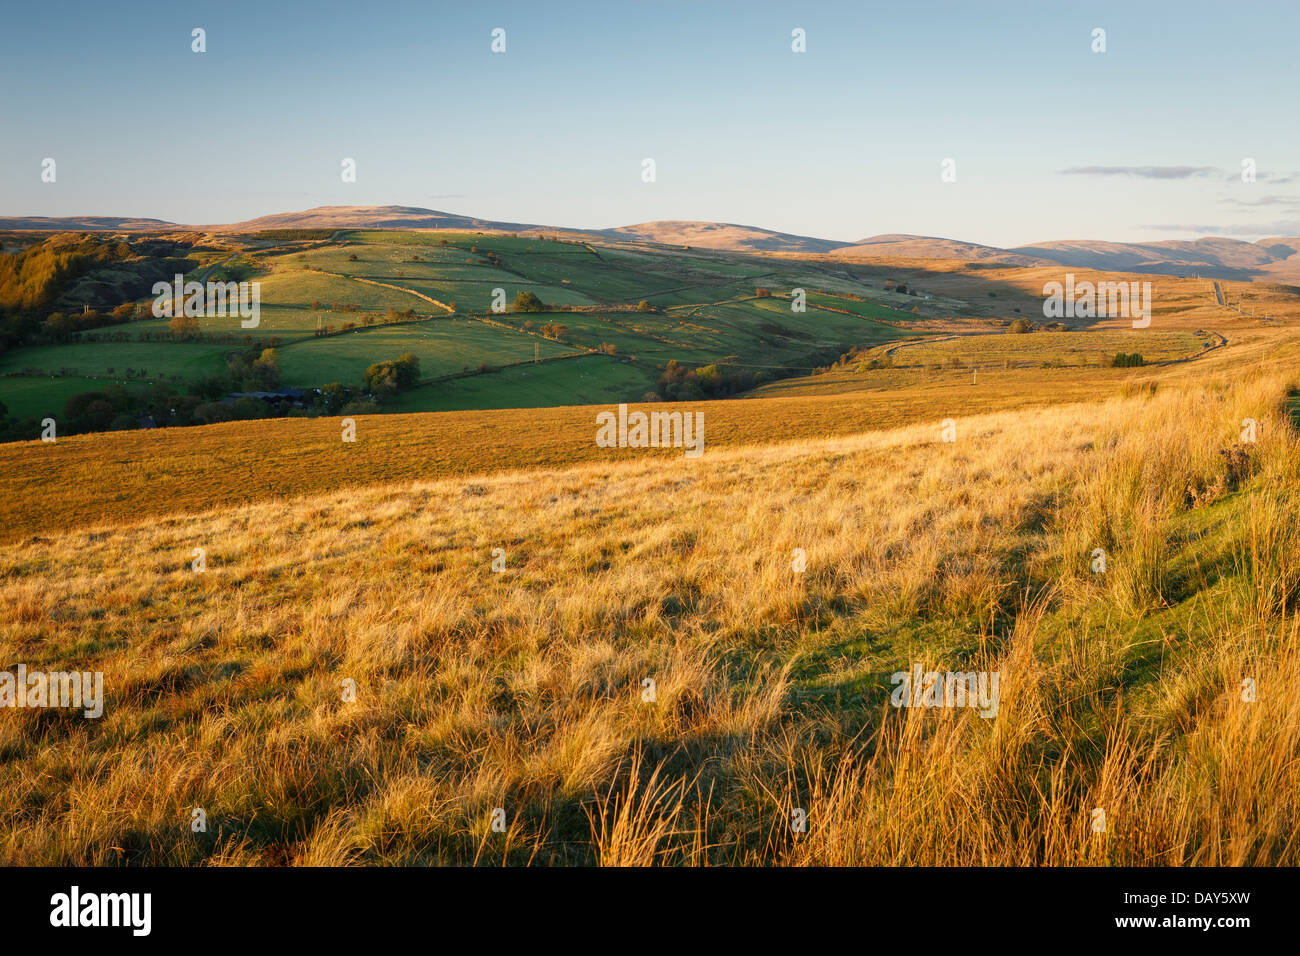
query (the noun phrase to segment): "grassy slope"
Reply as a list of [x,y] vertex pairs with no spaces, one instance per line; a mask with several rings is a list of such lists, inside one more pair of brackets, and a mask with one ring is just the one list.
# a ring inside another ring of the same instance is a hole
[[[758,447],[713,447],[697,462],[673,456],[317,495],[93,531],[50,528],[0,556],[0,652],[31,667],[103,669],[110,703],[98,723],[57,711],[17,710],[0,727],[0,861],[35,863],[787,862],[792,863],[1296,863],[1294,794],[1300,783],[1297,620],[1281,613],[1300,596],[1297,445],[1280,412],[1283,380],[1269,377],[1244,386],[1213,379],[1125,399],[965,418],[948,446],[927,426]],[[913,664],[1000,672],[999,715],[888,708],[889,674]],[[1226,485],[1221,455],[1247,413],[1261,422],[1248,479]],[[1089,550],[1103,546],[1111,559],[1104,578],[1087,571]],[[795,838],[786,824],[793,807],[808,810],[809,833]],[[217,479],[230,463],[198,449],[204,474]],[[190,832],[191,808],[206,810],[209,832]],[[492,808],[506,809],[508,833],[489,831]],[[194,547],[207,549],[207,572],[188,570]],[[1241,701],[1242,678],[1257,679],[1258,701]],[[1094,807],[1107,810],[1106,833],[1089,830]],[[505,572],[491,572],[492,548],[504,549]],[[796,547],[807,551],[806,571],[791,569]],[[644,678],[655,680],[656,700],[641,700]],[[486,429],[462,437],[466,449],[489,437]],[[356,702],[342,700],[343,681],[356,682]],[[156,471],[155,487],[186,487]],[[770,415],[776,404],[732,403]],[[1190,509],[1188,486],[1206,503]]]
[[[359,416],[356,444],[342,443],[340,418],[286,419],[62,438],[54,445],[33,441],[0,445],[0,541],[77,523],[116,522],[144,515],[219,508],[274,495],[302,495],[331,489],[635,457],[629,449],[601,449],[594,444],[598,408],[586,406]],[[1089,377],[1062,370],[1013,371],[987,376],[975,387],[963,372],[942,373],[865,391],[747,399],[652,407],[703,411],[706,446],[712,448],[841,435],[923,421],[937,430],[943,418],[1036,404],[1049,405],[1113,395],[1146,373],[1097,369]],[[605,376],[630,369],[608,357],[596,356],[553,362],[552,369],[562,366],[566,387],[584,389],[582,375],[592,376],[592,391],[606,388]],[[462,388],[491,388],[500,376],[477,376],[426,387],[444,391],[455,401]],[[530,396],[525,379],[516,394],[506,390],[494,398],[526,405]],[[35,493],[45,487],[59,487],[58,495]],[[670,459],[680,451],[649,451]]]
[[283,350],[280,363],[283,381],[290,384],[310,385],[331,382],[358,383],[367,367],[385,356],[393,358],[408,352],[418,356],[422,378],[429,378],[458,373],[467,368],[476,368],[482,363],[498,365],[530,360],[537,354],[542,358],[580,353],[542,337],[513,332],[472,320],[448,318],[355,331],[301,342]]
[[[572,379],[564,367],[544,365],[529,372],[488,373],[495,380],[408,395],[399,408],[433,410],[525,404],[577,404],[609,397],[635,401],[654,386],[660,368],[671,359],[698,365],[725,359],[744,366],[807,366],[812,349],[871,345],[907,334],[865,316],[916,317],[874,305],[814,296],[864,315],[856,318],[813,308],[796,315],[783,300],[753,298],[759,284],[773,285],[779,294],[797,285],[838,284],[816,264],[710,252],[609,248],[500,235],[387,231],[346,232],[335,241],[307,246],[292,242],[230,257],[225,250],[213,261],[233,260],[210,275],[205,265],[189,277],[252,279],[261,283],[261,324],[245,330],[237,317],[198,317],[202,333],[237,336],[233,341],[199,344],[167,341],[169,319],[146,319],[92,334],[128,337],[132,340],[23,348],[3,356],[0,372],[29,369],[75,377],[106,376],[109,368],[145,368],[147,381],[183,381],[221,371],[226,353],[245,337],[251,345],[276,335],[289,385],[319,385],[339,380],[356,385],[366,366],[411,351],[420,354],[429,376],[532,358],[534,343],[503,330],[462,323],[432,328],[419,323],[394,325],[381,331],[318,340],[313,333],[319,326],[365,325],[366,316],[384,322],[388,309],[442,317],[451,303],[461,312],[487,314],[498,288],[510,303],[518,292],[530,289],[548,303],[573,306],[634,305],[646,297],[663,311],[596,314],[555,312],[529,316],[538,323],[559,322],[569,327],[568,343],[587,349],[610,343],[639,367],[602,370],[600,388],[566,389]],[[67,389],[52,383],[50,400],[60,404]],[[870,292],[850,275],[837,283]],[[506,313],[495,321],[522,324],[523,318]],[[543,357],[557,351],[551,343],[541,343]]]
[[195,378],[216,373],[224,368],[224,356],[231,346],[205,343],[172,343],[164,346],[142,342],[94,342],[18,349],[0,356],[0,372],[25,372],[32,370],[55,375],[65,368],[74,376],[106,377],[121,376],[127,368],[143,370],[150,381],[177,375],[187,378]]

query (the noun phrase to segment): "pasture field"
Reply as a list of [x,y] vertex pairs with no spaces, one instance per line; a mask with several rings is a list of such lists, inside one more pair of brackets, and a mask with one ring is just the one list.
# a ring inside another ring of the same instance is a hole
[[283,380],[290,385],[312,385],[330,382],[359,382],[368,366],[378,361],[395,359],[405,353],[414,354],[420,361],[421,378],[433,378],[478,368],[480,364],[501,365],[530,360],[537,354],[542,358],[581,353],[577,350],[539,336],[501,329],[473,319],[456,319],[451,317],[365,329],[300,341],[282,350],[280,364]]
[[910,309],[887,306],[874,301],[862,301],[809,290],[805,295],[808,304],[831,309],[845,310],[867,318],[898,322],[914,322],[917,317]]
[[[99,721],[36,707],[0,723],[0,862],[31,864],[799,864],[1297,865],[1295,794],[1300,787],[1300,617],[1300,446],[1285,405],[1297,379],[1291,369],[1165,378],[1155,390],[1030,409],[1023,406],[958,416],[956,442],[943,443],[926,404],[881,432],[836,399],[707,403],[709,446],[701,459],[594,448],[592,409],[363,417],[356,445],[339,443],[334,420],[241,423],[5,446],[0,507],[41,511],[0,553],[0,652],[33,668],[102,670],[107,704]],[[891,675],[914,667],[999,673],[996,707],[894,708]],[[1241,458],[1225,459],[1245,415],[1259,421],[1259,439]],[[1094,547],[1110,555],[1105,575],[1088,570]],[[206,810],[207,832],[190,830],[192,807]],[[807,833],[791,832],[793,809],[807,812]],[[194,547],[206,548],[207,571],[190,569]],[[1107,810],[1105,834],[1092,830],[1095,807]],[[504,834],[489,827],[496,807],[507,813]],[[166,507],[137,507],[144,488]]]
[[[546,304],[584,306],[596,304],[596,300],[580,291],[559,285],[551,286],[532,282],[511,273],[473,277],[450,270],[448,277],[431,280],[409,278],[397,280],[403,286],[444,302],[456,304],[457,310],[482,314],[491,311],[496,288],[503,289],[506,306],[510,306],[520,292],[533,292]],[[464,275],[457,280],[456,275]]]
[[150,381],[195,378],[220,371],[224,364],[223,357],[231,347],[212,343],[84,342],[19,349],[0,355],[0,373],[33,372],[46,375],[113,379],[125,377],[130,369],[135,377]]
[[277,271],[260,279],[263,303],[286,304],[308,307],[317,300],[328,311],[333,303],[356,306],[363,311],[383,313],[392,308],[402,311],[413,308],[421,314],[441,311],[407,292],[397,289],[358,282],[345,277],[310,271]]
[[708,306],[673,309],[670,314],[679,319],[684,329],[712,332],[719,344],[725,342],[734,346],[733,353],[748,361],[774,360],[778,363],[794,363],[796,358],[812,350],[836,349],[846,342],[865,348],[916,334],[869,320],[816,309],[802,313],[792,312],[789,303],[781,299],[752,297]]
[[541,239],[527,234],[511,235],[497,232],[485,233],[466,232],[453,230],[351,230],[341,236],[342,240],[385,245],[397,244],[441,247],[444,241],[453,247],[466,252],[476,247],[481,253],[494,252],[500,255],[530,253],[552,256],[572,256],[583,258],[592,255],[584,244]]
[[672,358],[685,362],[704,364],[717,353],[706,347],[697,347],[687,336],[671,337],[667,334],[673,324],[671,317],[655,313],[622,312],[602,314],[587,312],[565,312],[534,314],[507,314],[491,317],[495,320],[521,329],[524,322],[531,320],[536,325],[557,323],[566,327],[565,340],[593,349],[604,343],[613,344],[621,355],[635,356],[640,360],[663,364]]
[[550,362],[528,363],[501,369],[491,374],[477,374],[421,386],[399,395],[391,406],[397,412],[547,408],[579,402],[585,405],[617,403],[629,395],[641,395],[654,390],[657,373],[644,362],[634,364],[600,354],[584,354],[576,358]]
[[76,394],[95,391],[107,385],[118,385],[130,389],[141,388],[139,384],[122,378],[34,377],[15,375],[0,375],[0,402],[8,409],[8,413],[17,418],[43,419],[47,417],[59,418],[63,413],[67,399]]
[[1131,329],[1124,331],[1071,332],[1044,332],[1029,334],[992,334],[960,336],[899,346],[891,351],[894,363],[909,365],[960,362],[967,366],[1003,365],[1008,363],[1019,366],[1046,363],[1064,366],[1098,365],[1105,358],[1113,358],[1117,353],[1141,354],[1146,364],[1186,360],[1219,343],[1213,332],[1199,335],[1187,330],[1170,330]]

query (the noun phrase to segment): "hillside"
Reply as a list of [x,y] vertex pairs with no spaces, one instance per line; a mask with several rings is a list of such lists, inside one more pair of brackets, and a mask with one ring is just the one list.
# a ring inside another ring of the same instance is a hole
[[1284,282],[1300,282],[1300,239],[1268,239],[1253,243],[1223,238],[1205,238],[1192,241],[1168,241],[1148,243],[1116,243],[1093,241],[1054,241],[1019,247],[1014,251],[1043,258],[1068,266],[1111,271],[1132,271],[1184,275],[1196,273],[1215,278],[1244,280],[1263,279]]
[[600,234],[610,237],[677,245],[688,245],[701,248],[740,251],[764,251],[821,253],[834,251],[840,244],[833,240],[819,239],[729,223],[684,221],[656,221],[604,230]]
[[860,240],[854,244],[839,246],[830,251],[835,255],[849,257],[876,257],[880,256],[925,259],[946,259],[976,262],[992,262],[1023,266],[1051,265],[1053,260],[978,244],[933,237],[887,234]]
[[399,206],[323,206],[303,211],[270,215],[236,223],[195,227],[206,231],[248,233],[265,230],[330,229],[374,229],[391,228],[414,229],[459,229],[513,231],[541,228],[535,225],[490,221],[417,207]]
[[[82,432],[206,424],[249,418],[579,406],[600,403],[726,399],[850,362],[855,366],[899,342],[932,336],[1000,337],[1006,341],[908,352],[881,383],[901,398],[939,367],[1022,368],[1030,361],[1081,370],[1075,381],[1085,381],[1117,354],[1138,352],[1149,362],[1191,359],[1224,334],[1286,327],[1300,319],[1300,295],[1282,286],[1078,269],[1078,281],[1149,283],[1152,326],[1143,332],[1127,316],[1068,317],[1069,340],[1035,336],[1018,344],[1002,335],[1017,320],[1047,332],[1042,290],[1062,277],[1060,268],[993,261],[724,250],[545,234],[413,229],[297,229],[282,228],[250,234],[53,234],[0,262],[0,440],[29,440],[50,417],[65,438]],[[222,311],[191,316],[156,315],[152,285],[184,272],[189,280],[257,283],[259,304],[256,320]],[[414,363],[401,383],[373,389],[367,370],[406,355]]]
[[128,217],[92,216],[57,217],[26,216],[0,217],[0,229],[20,231],[25,230],[63,232],[86,231],[167,231],[187,228],[177,224],[156,219]]
[[[1251,384],[1215,375],[1058,408],[956,417],[954,442],[942,442],[932,407],[901,428],[775,443],[774,408],[748,401],[757,443],[709,450],[702,459],[631,457],[275,498],[276,461],[249,459],[244,505],[222,505],[169,468],[151,470],[168,494],[194,487],[168,517],[137,515],[100,529],[58,503],[82,489],[66,469],[52,482],[41,463],[66,447],[27,443],[3,498],[48,502],[52,520],[0,553],[0,653],[38,669],[73,661],[107,674],[108,704],[95,728],[55,710],[19,709],[0,725],[0,862],[32,864],[477,864],[516,863],[1295,865],[1294,796],[1300,784],[1300,664],[1295,609],[1300,590],[1297,437],[1286,417],[1287,379],[1261,365]],[[998,695],[974,708],[892,707],[892,676],[916,668],[999,674]],[[259,433],[244,426],[212,426],[189,454],[210,477],[231,473],[228,456]],[[115,435],[69,441],[106,466],[121,453]],[[1259,421],[1259,443],[1226,457],[1245,415]],[[363,465],[369,451],[333,442],[338,469]],[[548,430],[496,429],[502,443]],[[1109,556],[1105,574],[1088,569],[1098,547]],[[190,831],[193,808],[205,811],[206,831]],[[435,417],[406,436],[442,432]],[[806,833],[788,824],[796,809],[807,816]]]

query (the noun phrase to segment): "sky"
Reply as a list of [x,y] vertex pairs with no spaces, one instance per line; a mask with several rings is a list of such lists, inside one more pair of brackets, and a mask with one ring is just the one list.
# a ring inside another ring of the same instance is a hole
[[[455,2],[228,0],[46,0],[6,5],[0,29],[0,216],[124,215],[209,225],[323,205],[409,205],[490,219],[580,228],[602,228],[663,219],[724,221],[849,242],[886,232],[938,236],[1002,246],[1063,239],[1158,240],[1224,235],[1245,240],[1300,234],[1300,63],[1296,60],[1300,4],[1292,2],[821,2]],[[193,52],[193,29],[205,30],[206,52]],[[355,160],[356,182],[343,182],[343,160]],[[55,159],[55,182],[41,181],[46,158]],[[806,52],[792,51],[795,29],[805,31]],[[1241,181],[1246,159],[1255,161],[1255,182]],[[491,50],[497,28],[505,30],[505,52]],[[645,159],[654,160],[654,182],[643,181]],[[1098,28],[1105,30],[1105,52],[1094,52]]]

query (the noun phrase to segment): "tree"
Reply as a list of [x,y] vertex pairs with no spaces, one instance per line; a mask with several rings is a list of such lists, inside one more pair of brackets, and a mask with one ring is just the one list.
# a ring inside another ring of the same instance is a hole
[[411,353],[405,353],[397,359],[398,385],[402,388],[409,388],[418,383],[420,369],[418,357]]
[[352,396],[352,389],[340,383],[328,383],[320,389],[321,397],[321,403],[327,413],[332,415],[337,414],[348,404]]
[[104,430],[113,419],[115,414],[111,403],[103,398],[96,398],[87,405],[83,415],[86,425],[93,430]]
[[517,312],[542,312],[545,308],[544,304],[536,294],[531,291],[521,291],[517,295],[512,307],[512,311]]
[[260,355],[252,364],[252,371],[266,388],[272,388],[279,382],[280,370],[278,363],[278,352],[273,348],[267,348],[262,351]]
[[107,404],[105,397],[101,392],[86,392],[72,395],[65,401],[64,412],[66,418],[76,420],[84,417],[90,404],[96,401],[103,401]]

